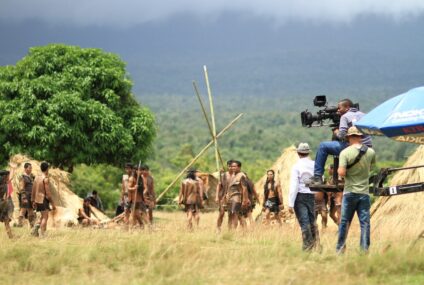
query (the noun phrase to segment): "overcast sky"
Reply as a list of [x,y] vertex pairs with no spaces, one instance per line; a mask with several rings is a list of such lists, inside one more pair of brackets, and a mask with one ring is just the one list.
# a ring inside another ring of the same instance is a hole
[[19,22],[27,20],[40,20],[51,24],[111,26],[118,27],[127,27],[148,22],[165,21],[171,17],[186,14],[200,18],[206,21],[212,21],[218,18],[220,14],[227,12],[243,13],[247,16],[256,16],[267,19],[278,25],[291,21],[303,21],[345,23],[354,20],[360,16],[376,15],[391,18],[396,21],[407,21],[424,13],[424,0],[418,0],[280,0],[148,0],[23,0],[0,0],[0,19],[7,22],[14,21]]

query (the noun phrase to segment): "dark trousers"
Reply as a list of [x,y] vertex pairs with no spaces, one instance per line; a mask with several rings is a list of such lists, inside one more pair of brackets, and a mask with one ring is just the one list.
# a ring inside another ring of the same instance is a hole
[[317,238],[316,233],[316,228],[314,210],[314,194],[298,193],[295,201],[294,208],[295,214],[298,221],[300,225],[302,233],[303,243],[302,249],[306,251],[311,250],[314,246]]

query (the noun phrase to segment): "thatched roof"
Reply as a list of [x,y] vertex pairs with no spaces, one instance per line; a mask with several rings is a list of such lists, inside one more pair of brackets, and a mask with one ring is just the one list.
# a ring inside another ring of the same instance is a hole
[[[395,239],[406,237],[417,237],[424,229],[424,192],[414,193],[388,197],[380,197],[373,205],[371,211],[372,215],[371,224],[372,234],[377,237],[384,233],[386,237],[391,237]],[[400,171],[395,174],[390,182],[391,186],[396,185],[415,183],[424,181],[424,167],[415,169]],[[424,146],[419,146],[413,155],[409,157],[404,167],[424,164]]]
[[[78,209],[82,207],[82,202],[83,200],[70,190],[70,186],[69,173],[56,168],[51,167],[49,170],[50,185],[54,201],[58,210],[54,211],[51,211],[49,219],[50,225],[48,226],[62,226],[70,224],[77,224],[77,217]],[[23,172],[23,167],[24,163],[29,162],[32,166],[32,171],[35,176],[41,174],[40,166],[40,162],[23,155],[15,155],[9,161],[17,166],[12,180],[14,191],[12,197],[15,207],[15,212],[14,217],[17,218],[19,209],[19,205],[17,195],[17,191],[19,188],[19,178]],[[93,207],[92,208],[94,214],[102,221],[108,220],[108,217]]]

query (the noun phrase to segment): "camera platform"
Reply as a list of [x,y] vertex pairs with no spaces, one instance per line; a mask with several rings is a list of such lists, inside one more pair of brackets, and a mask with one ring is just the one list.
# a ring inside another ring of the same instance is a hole
[[310,188],[311,191],[316,192],[326,192],[324,193],[331,192],[343,192],[344,186],[344,184],[332,185],[323,184],[321,185],[316,185],[310,186],[310,184],[305,184],[305,186]]

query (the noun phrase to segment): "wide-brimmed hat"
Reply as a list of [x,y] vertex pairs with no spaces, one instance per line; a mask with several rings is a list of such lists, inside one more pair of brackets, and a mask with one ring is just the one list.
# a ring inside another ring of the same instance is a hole
[[353,126],[349,128],[347,133],[346,135],[347,137],[352,136],[363,136],[363,135],[359,130],[357,127]]
[[297,152],[301,154],[309,154],[310,150],[309,144],[307,143],[300,143],[297,148]]

